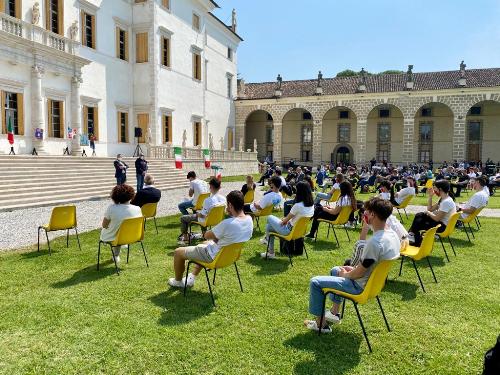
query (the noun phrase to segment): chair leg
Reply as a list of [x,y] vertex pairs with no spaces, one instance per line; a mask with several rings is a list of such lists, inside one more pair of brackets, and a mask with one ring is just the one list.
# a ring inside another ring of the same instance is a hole
[[186,296],[187,286],[187,282],[189,273],[189,269],[192,262],[190,261],[189,260],[186,270],[186,274],[185,279],[184,290],[183,292],[185,298]]
[[443,242],[441,237],[439,235],[439,239],[441,244],[447,260],[448,260],[449,263],[450,261],[448,255]]
[[156,217],[153,217],[156,231],[157,235],[158,234],[158,230],[157,226]]
[[260,226],[259,218],[257,215],[256,219],[257,227],[260,233],[261,231],[262,233]]
[[[235,268],[239,283],[241,292],[243,292],[242,282],[241,281],[238,269],[236,262],[234,264]],[[215,278],[215,275],[214,276]]]
[[342,304],[341,318],[342,320],[344,316],[345,306],[346,302],[345,304],[346,301],[344,297]]
[[437,280],[431,264],[429,257],[427,256],[426,258],[434,279],[435,283],[437,283]]
[[401,220],[402,223],[403,221],[403,219],[401,213],[399,209],[397,209],[398,214]]
[[129,243],[127,246],[127,258],[126,262],[128,265],[129,259],[130,245]]
[[408,218],[408,216],[405,208],[403,209],[406,217],[407,220]]
[[476,216],[477,224],[478,222],[479,227],[482,227],[479,217],[480,216]]
[[451,236],[448,236],[448,242],[449,242],[453,252],[456,257],[456,254],[453,243],[451,239]]
[[47,242],[47,243],[49,250],[49,255],[51,255],[51,251],[50,242],[48,237],[48,233],[46,229],[45,231]]
[[308,255],[307,250],[305,243],[305,242],[304,240],[304,244],[303,247],[304,245],[304,250],[306,257],[306,259],[308,259]]
[[401,262],[400,266],[399,275],[400,276],[402,275],[402,271],[403,263],[405,257],[403,256],[401,256]]
[[113,248],[110,244],[110,249],[112,254],[112,258],[114,262],[116,271],[118,276],[119,274],[119,270],[115,255],[113,249]]
[[321,335],[321,330],[323,326],[324,319],[324,314],[326,303],[326,294],[323,293],[323,306],[321,315],[320,319],[320,323],[318,331],[318,336]]
[[474,234],[471,226],[469,222],[468,225],[468,226],[473,238],[474,239],[475,239],[475,235]]
[[69,246],[69,229],[67,229],[67,237],[66,235],[67,249]]
[[350,237],[346,226],[344,223],[344,227],[349,243],[350,241]]
[[358,318],[359,321],[363,332],[363,334],[367,343],[369,350],[370,354],[372,351],[372,349],[366,333],[366,332],[362,319],[357,306],[357,303],[353,302]]
[[214,271],[213,279],[212,281],[212,285],[214,285],[215,287],[215,282],[216,278],[217,268],[215,268]]
[[380,309],[386,325],[388,332],[391,332],[391,330],[387,319],[380,300],[378,295],[377,297],[376,295],[376,299],[378,303]]
[[97,271],[99,271],[100,263],[100,259],[101,245],[102,241],[99,241],[98,250],[97,268]]
[[339,248],[340,246],[340,244],[337,236],[336,233],[334,226],[332,226],[332,228],[337,244]]
[[417,267],[414,259],[412,259],[412,262],[417,275],[418,279],[423,290],[423,292],[426,292],[422,281],[418,271],[418,268]]
[[[212,290],[209,278],[207,269],[205,268],[204,267],[207,282],[209,289],[211,297],[214,307],[216,307],[216,306],[213,293]],[[187,276],[186,279],[187,281]]]
[[81,252],[81,247],[79,239],[78,231],[76,227],[74,228],[75,230],[76,236],[78,244],[79,249]]
[[188,239],[188,245],[191,245],[192,229],[192,225],[193,224],[189,223]]
[[327,239],[329,238],[329,235],[331,224],[328,224]]
[[466,234],[469,242],[471,243],[472,242],[468,233],[467,227],[464,223],[463,226],[463,227]]
[[143,243],[144,242],[140,241],[141,246],[144,256],[147,267],[149,267],[149,266],[145,250],[143,244]]

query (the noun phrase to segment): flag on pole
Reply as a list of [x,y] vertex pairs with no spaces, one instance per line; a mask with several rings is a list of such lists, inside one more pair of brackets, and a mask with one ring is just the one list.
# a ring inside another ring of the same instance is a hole
[[9,116],[7,129],[8,137],[8,141],[10,145],[13,145],[14,143],[14,129],[12,123],[12,116]]
[[174,147],[175,164],[175,168],[178,169],[182,169],[182,148],[180,147]]
[[205,167],[205,168],[209,169],[211,165],[210,157],[210,153],[209,149],[204,149],[203,152]]

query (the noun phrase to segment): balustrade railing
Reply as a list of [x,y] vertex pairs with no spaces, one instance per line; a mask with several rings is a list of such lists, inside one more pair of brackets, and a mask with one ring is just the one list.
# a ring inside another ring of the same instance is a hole
[[[249,161],[257,161],[257,152],[250,152],[210,149],[210,159],[213,161],[232,161],[236,160]],[[164,145],[160,146],[149,146],[149,157],[157,159],[172,159],[175,157],[174,152],[174,145]],[[186,147],[182,149],[182,155],[184,159],[191,160],[203,160],[203,148],[192,148]]]

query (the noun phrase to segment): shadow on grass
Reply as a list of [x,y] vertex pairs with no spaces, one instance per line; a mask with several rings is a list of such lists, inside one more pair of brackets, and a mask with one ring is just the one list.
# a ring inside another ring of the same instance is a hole
[[316,241],[312,240],[306,240],[306,246],[308,246],[308,250],[310,249],[314,251],[330,251],[341,250],[343,244],[344,243],[340,242],[340,247],[336,244],[335,238],[325,239],[327,238],[323,239],[317,239]]
[[267,260],[261,257],[259,252],[252,257],[245,261],[250,264],[259,268],[255,274],[258,275],[272,275],[282,273],[287,271],[290,266],[289,258],[285,255],[277,255],[276,259],[272,259]]
[[195,320],[199,319],[213,311],[213,306],[210,295],[208,290],[205,292],[193,290],[187,290],[186,297],[184,297],[182,289],[174,289],[170,288],[165,291],[149,298],[150,301],[163,309],[161,316],[158,320],[158,324],[163,325],[179,325],[188,323]]
[[[157,225],[159,230],[161,228],[172,229],[179,229],[179,222],[173,222],[165,223],[165,224],[158,221]],[[152,225],[154,228],[154,223]]]
[[357,365],[360,361],[359,349],[363,338],[362,334],[356,335],[335,329],[333,333],[319,336],[313,332],[302,333],[284,342],[284,346],[288,346],[301,351],[311,352],[315,355],[313,360],[299,362],[295,364],[293,373],[298,375],[323,374],[333,375],[346,373]]
[[[101,262],[100,269],[101,270],[97,271],[95,263],[78,271],[73,274],[69,279],[55,283],[51,285],[54,288],[64,288],[73,286],[79,284],[84,283],[91,282],[108,277],[112,275],[116,275],[116,272],[114,264],[111,259],[105,262]],[[112,265],[112,267],[104,267],[108,265]]]
[[419,288],[418,280],[416,280],[416,283],[394,279],[393,280],[389,279],[386,283],[384,288],[384,292],[387,292],[395,294],[401,295],[402,301],[406,301],[415,299],[417,295],[417,291]]

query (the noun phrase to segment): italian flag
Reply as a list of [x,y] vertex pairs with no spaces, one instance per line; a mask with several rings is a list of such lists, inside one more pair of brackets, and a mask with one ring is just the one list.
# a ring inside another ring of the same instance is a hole
[[8,138],[9,144],[13,145],[14,143],[14,129],[12,123],[12,118],[10,115],[9,117],[7,129]]
[[175,164],[175,168],[178,169],[182,169],[182,148],[180,147],[174,147]]
[[205,168],[209,169],[211,165],[210,156],[210,151],[208,149],[204,149],[203,152]]

